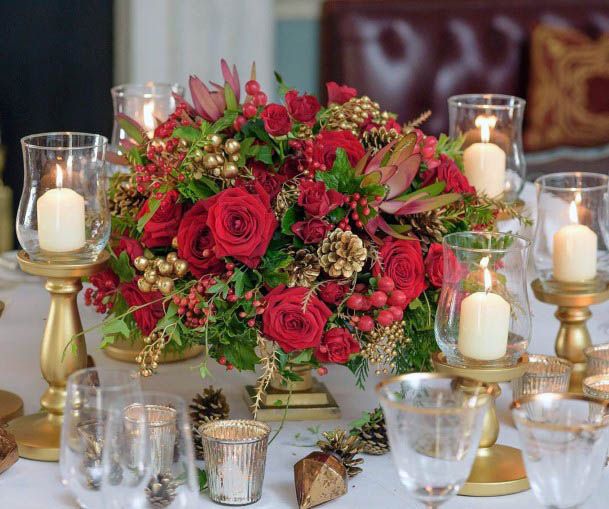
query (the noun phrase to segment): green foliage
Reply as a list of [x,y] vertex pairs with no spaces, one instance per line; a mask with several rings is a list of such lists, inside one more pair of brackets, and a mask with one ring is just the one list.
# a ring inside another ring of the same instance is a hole
[[445,133],[440,134],[436,148],[436,155],[438,156],[444,154],[455,161],[458,167],[463,171],[463,152],[462,147],[465,139],[463,136],[458,138],[450,138]]
[[208,486],[208,480],[206,471],[203,469],[197,468],[199,487],[200,491],[202,492],[206,490]]
[[281,229],[282,233],[286,235],[292,236],[294,235],[290,227],[297,221],[297,213],[296,206],[293,205],[287,210],[282,218],[281,223]]
[[179,126],[174,129],[172,136],[182,139],[192,143],[197,142],[201,134],[201,130],[191,126]]
[[355,175],[344,149],[337,149],[336,156],[333,166],[329,171],[323,172],[317,172],[315,176],[316,180],[323,181],[328,189],[334,189],[345,194],[352,194],[359,189],[362,178]]
[[147,222],[151,219],[158,209],[161,203],[161,201],[152,196],[148,200],[148,212],[141,217],[139,219],[137,223],[137,231],[142,232]]
[[346,365],[349,370],[355,375],[356,379],[356,386],[362,390],[365,390],[365,382],[368,376],[369,372],[369,364],[367,359],[362,356],[355,356],[350,359]]
[[219,193],[220,189],[214,180],[207,176],[203,175],[199,180],[191,179],[186,179],[182,182],[178,183],[177,188],[181,195],[194,202],[213,196],[218,193]]
[[239,107],[235,94],[231,86],[227,82],[224,87],[224,95],[226,103],[228,110],[233,111],[237,111]]
[[132,281],[135,275],[134,269],[132,268],[128,254],[126,251],[122,251],[117,258],[113,253],[108,262],[112,271],[118,276],[121,282],[128,282]]
[[262,262],[259,268],[259,271],[264,281],[271,287],[275,287],[281,284],[286,284],[288,280],[288,276],[284,269],[288,267],[293,260],[293,258],[288,254],[280,250],[275,250],[269,249],[262,259]]
[[276,81],[278,85],[278,93],[282,98],[285,94],[287,92],[292,88],[285,84],[285,83],[282,77],[279,73],[275,71],[274,74]]

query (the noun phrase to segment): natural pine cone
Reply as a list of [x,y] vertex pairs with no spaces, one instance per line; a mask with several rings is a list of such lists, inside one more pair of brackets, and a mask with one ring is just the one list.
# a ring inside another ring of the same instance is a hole
[[316,280],[320,273],[320,263],[318,257],[314,254],[305,249],[300,249],[294,253],[294,260],[287,269],[289,278],[288,281],[288,287],[293,287],[297,286],[302,287],[310,287]]
[[341,277],[350,278],[354,274],[360,272],[363,268],[367,255],[367,250],[364,245],[362,239],[352,232],[337,228],[327,234],[317,251],[321,267],[332,277]]
[[132,184],[128,175],[119,175],[113,183],[113,192],[110,193],[109,203],[111,214],[117,217],[134,217],[140,209],[146,198],[138,192],[135,185]]
[[436,210],[431,210],[429,211],[412,215],[407,217],[407,222],[412,228],[411,232],[418,238],[421,240],[423,251],[426,252],[430,244],[435,243],[441,243],[443,238],[447,234],[447,230],[440,218],[439,218]]
[[162,509],[169,506],[174,500],[176,496],[176,490],[180,483],[174,480],[173,475],[169,472],[161,473],[151,478],[145,490],[147,496],[149,507],[152,509]]
[[382,409],[379,407],[368,413],[367,422],[357,428],[351,429],[351,434],[356,436],[360,439],[362,446],[362,452],[366,454],[375,455],[383,455],[389,451],[389,445],[387,435],[386,425]]
[[353,477],[363,470],[358,466],[363,463],[364,459],[355,456],[361,452],[361,443],[359,437],[352,435],[348,435],[344,430],[338,429],[322,433],[324,440],[317,441],[317,446],[324,452],[334,454],[342,462],[346,469],[349,477]]
[[199,430],[200,426],[208,422],[224,419],[228,418],[230,409],[226,399],[221,389],[215,390],[213,385],[204,389],[202,393],[198,394],[194,397],[190,406],[190,414],[192,426],[192,433],[195,451],[197,459],[203,460],[203,448]]
[[383,126],[379,127],[374,127],[371,129],[365,131],[362,135],[362,143],[365,148],[375,153],[393,141],[397,140],[400,136],[399,132],[392,128],[388,130]]

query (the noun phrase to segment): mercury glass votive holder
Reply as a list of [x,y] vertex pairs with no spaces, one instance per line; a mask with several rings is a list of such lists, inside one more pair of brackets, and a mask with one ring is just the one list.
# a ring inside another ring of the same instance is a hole
[[568,392],[570,377],[573,366],[571,362],[557,357],[545,355],[529,355],[528,358],[527,368],[523,376],[512,381],[513,399],[517,400],[525,396],[543,393],[559,393]]
[[593,375],[609,374],[609,343],[594,345],[585,348],[584,353],[587,362],[586,369],[586,377],[595,376]]
[[584,395],[585,395],[596,400],[609,401],[609,374],[603,374],[586,377],[583,381],[582,386]]
[[257,502],[261,497],[270,427],[264,423],[252,420],[223,420],[204,424],[199,429],[202,441],[208,479],[209,495],[214,502],[227,505],[243,505]]

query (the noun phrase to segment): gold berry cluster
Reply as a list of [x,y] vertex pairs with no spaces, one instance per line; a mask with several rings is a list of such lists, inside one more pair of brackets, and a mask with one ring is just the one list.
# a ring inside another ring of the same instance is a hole
[[185,164],[185,169],[192,173],[193,178],[198,179],[207,174],[217,178],[233,179],[238,176],[238,167],[237,163],[240,157],[240,143],[231,137],[225,140],[218,134],[211,134],[202,148],[197,147],[192,152],[192,156],[189,161]]
[[157,368],[161,353],[169,341],[170,338],[159,332],[152,332],[151,334],[143,338],[144,344],[144,348],[139,353],[136,358],[136,361],[139,365],[139,371],[142,376],[147,377],[153,374],[153,370]]
[[362,356],[371,363],[377,365],[375,371],[375,375],[388,374],[389,369],[395,369],[395,364],[393,361],[397,353],[397,345],[406,343],[412,340],[404,335],[404,321],[394,323],[387,327],[378,327],[372,331],[367,335],[368,341],[362,351]]
[[164,295],[168,295],[172,293],[174,289],[174,278],[181,278],[185,276],[188,270],[188,264],[185,260],[179,259],[177,253],[171,252],[165,257],[153,257],[139,256],[134,261],[134,265],[136,269],[143,273],[143,277],[139,278],[137,282],[139,289],[143,292],[159,291]]

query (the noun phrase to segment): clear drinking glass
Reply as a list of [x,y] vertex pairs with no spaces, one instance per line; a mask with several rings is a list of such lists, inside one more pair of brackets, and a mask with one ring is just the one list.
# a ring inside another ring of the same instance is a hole
[[592,290],[596,287],[603,288],[609,279],[609,253],[607,247],[606,231],[608,226],[605,204],[609,181],[609,176],[592,173],[571,172],[550,174],[538,178],[535,182],[537,190],[537,219],[533,250],[535,266],[540,279],[546,288],[577,292]]
[[[75,372],[68,378],[66,400],[62,430],[60,454],[60,470],[62,482],[72,493],[81,507],[85,507],[90,509],[104,507],[100,491],[102,484],[102,462],[106,441],[106,427],[112,406],[118,399],[123,400],[127,399],[132,403],[139,401],[141,397],[139,378],[134,371],[114,369],[90,368]],[[118,476],[124,474],[120,469],[114,468],[114,475]]]
[[[185,401],[176,395],[143,391],[141,403],[130,403],[118,400],[114,406],[108,426],[108,433],[115,438],[109,442],[104,454],[102,494],[107,508],[116,509],[163,508],[192,508],[197,504],[199,492],[190,426]],[[120,465],[130,473],[118,479],[114,473],[114,464]]]
[[490,389],[487,385],[473,380],[430,373],[414,373],[392,378],[380,383],[376,389],[384,412],[392,455],[401,481],[412,498],[429,508],[436,508],[457,494],[469,476],[481,436],[483,419],[490,401]]
[[528,359],[526,371],[522,376],[516,379],[512,380],[513,399],[518,400],[524,396],[548,392],[559,393],[568,392],[570,377],[573,366],[571,362],[557,357],[545,355],[528,355]]
[[606,461],[609,442],[609,421],[607,411],[608,403],[596,401],[585,396],[568,393],[562,394],[546,393],[524,397],[512,404],[512,414],[519,433],[527,473],[534,495],[542,506],[558,509],[568,509],[575,508],[586,501],[597,487]]
[[60,132],[31,135],[21,139],[24,161],[24,184],[16,222],[17,236],[21,245],[33,260],[51,262],[87,263],[94,260],[107,244],[110,233],[110,215],[106,193],[104,162],[107,138],[96,134]]
[[605,344],[593,345],[584,349],[584,353],[587,362],[586,367],[586,377],[603,374],[609,374],[609,343]]
[[504,233],[470,232],[459,232],[444,236],[443,242],[444,268],[443,284],[436,314],[435,324],[436,341],[450,364],[460,366],[513,366],[527,349],[531,333],[531,319],[526,282],[526,263],[530,241],[520,236]]
[[464,150],[463,159],[465,175],[478,192],[493,197],[503,196],[504,201],[511,202],[516,200],[524,185],[526,176],[526,168],[522,140],[522,124],[526,100],[513,96],[494,94],[467,94],[454,96],[448,98],[449,114],[449,135],[454,138],[464,137]]

